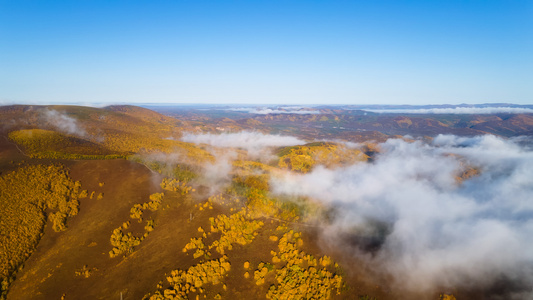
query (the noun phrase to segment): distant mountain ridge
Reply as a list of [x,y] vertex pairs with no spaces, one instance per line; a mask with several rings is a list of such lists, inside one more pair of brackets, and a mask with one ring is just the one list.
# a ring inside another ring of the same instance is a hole
[[[403,135],[420,136],[435,136],[439,134],[453,134],[463,136],[471,136],[487,134],[509,137],[524,135],[533,135],[533,105],[521,105],[502,103],[491,103],[475,105],[466,104],[456,105],[345,105],[337,106],[333,105],[313,106],[307,109],[317,113],[302,113],[303,109],[299,107],[291,113],[292,106],[251,107],[247,110],[216,106],[199,108],[179,106],[150,107],[151,109],[187,122],[213,126],[209,130],[215,131],[260,130],[295,135],[307,138],[326,138],[334,136],[341,139],[357,141],[369,139],[381,140],[389,136]],[[449,112],[450,109],[474,109],[469,112],[481,109],[483,113],[462,113]],[[431,112],[409,113],[404,110],[436,110]],[[504,108],[500,113],[498,108]],[[269,113],[264,113],[269,109]],[[494,108],[495,113],[491,113]]]

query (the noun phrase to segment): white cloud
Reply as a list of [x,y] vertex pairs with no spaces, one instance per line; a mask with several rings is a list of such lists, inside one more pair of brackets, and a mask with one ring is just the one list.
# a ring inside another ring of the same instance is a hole
[[293,106],[288,107],[282,107],[282,109],[276,108],[278,109],[264,108],[253,107],[233,108],[225,109],[225,110],[246,112],[253,114],[320,114],[320,111],[316,110],[308,110],[301,107]]
[[387,113],[410,114],[486,114],[509,113],[516,114],[529,113],[533,113],[533,109],[529,108],[505,107],[457,107],[453,108],[440,108],[418,109],[364,109],[365,111],[377,113]]
[[184,134],[184,136],[180,139],[185,142],[189,142],[199,144],[207,144],[212,146],[221,147],[241,148],[248,151],[249,154],[256,156],[263,154],[271,147],[279,147],[305,144],[307,142],[291,136],[287,136],[264,134],[259,132],[243,131],[236,133],[208,134]]
[[59,131],[68,134],[83,137],[87,135],[86,131],[78,125],[77,120],[59,112],[55,110],[45,109],[42,114],[45,120],[45,122],[52,126]]
[[[533,158],[533,152],[521,148],[515,143],[492,136],[466,138],[451,136],[438,136],[431,145],[420,142],[409,143],[398,139],[392,139],[380,145],[383,152],[371,163],[361,163],[334,170],[319,167],[307,174],[297,175],[289,174],[271,179],[273,193],[306,196],[321,200],[337,208],[338,215],[332,224],[324,224],[324,242],[347,246],[342,240],[346,233],[366,235],[379,240],[382,244],[373,256],[366,255],[360,249],[352,248],[352,254],[367,258],[371,268],[392,275],[399,287],[418,292],[433,292],[435,288],[458,288],[467,286],[484,287],[505,276],[509,279],[531,283],[533,278]],[[464,170],[465,164],[480,168],[481,174],[458,184],[455,177]],[[387,229],[381,232],[376,223]]]

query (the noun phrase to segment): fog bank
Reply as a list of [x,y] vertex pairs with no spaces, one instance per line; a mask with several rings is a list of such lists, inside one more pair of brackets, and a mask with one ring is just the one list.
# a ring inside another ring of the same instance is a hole
[[277,147],[299,145],[305,144],[306,142],[295,137],[289,136],[273,135],[250,131],[244,131],[240,132],[234,133],[210,134],[185,134],[181,139],[181,141],[199,144],[205,144],[217,147],[225,147],[238,148],[246,150],[253,156],[257,156],[263,154],[270,147]]
[[45,123],[53,127],[58,131],[64,133],[81,137],[86,137],[87,133],[84,129],[79,126],[77,120],[73,118],[59,112],[55,110],[45,109],[41,114],[44,119]]
[[244,112],[252,114],[258,114],[262,115],[271,114],[320,114],[320,111],[316,110],[309,110],[302,107],[284,107],[273,109],[269,108],[253,107],[244,107],[242,108],[230,108],[225,110]]
[[[349,254],[366,259],[370,268],[380,273],[392,275],[397,287],[419,292],[431,291],[435,289],[469,287],[484,288],[503,278],[508,280],[532,284],[533,274],[533,153],[510,141],[491,136],[466,138],[440,134],[430,145],[419,142],[409,143],[399,139],[392,139],[380,145],[382,151],[372,163],[361,163],[334,170],[319,167],[307,174],[289,174],[271,179],[272,191],[277,194],[309,196],[336,207],[337,214],[331,223],[323,224],[323,242],[331,247],[347,247]],[[359,240],[374,240],[375,247],[369,255],[368,249],[347,242],[347,236]],[[474,168],[479,171],[479,175],[462,180],[457,177]],[[531,292],[516,294],[517,299],[531,299]]]
[[507,113],[516,114],[529,113],[533,113],[533,109],[529,108],[507,107],[457,107],[453,108],[448,108],[408,109],[363,109],[363,110],[376,113],[386,113],[409,114],[490,114]]

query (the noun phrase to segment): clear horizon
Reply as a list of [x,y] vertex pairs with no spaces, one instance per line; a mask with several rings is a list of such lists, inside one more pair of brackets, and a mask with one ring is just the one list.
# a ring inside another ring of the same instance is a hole
[[436,104],[472,104],[495,103],[533,104],[533,1],[454,1],[438,2],[416,1],[233,1],[229,2],[209,1],[14,1],[0,0],[0,104],[148,104],[206,104],[321,105],[332,103],[340,105],[399,104],[423,105]]

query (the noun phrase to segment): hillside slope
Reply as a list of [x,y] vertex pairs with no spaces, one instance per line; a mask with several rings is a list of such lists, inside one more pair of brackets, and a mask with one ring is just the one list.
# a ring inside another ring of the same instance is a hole
[[[214,193],[203,178],[205,169],[223,152],[237,149],[204,149],[194,144],[178,141],[184,123],[142,108],[118,106],[99,108],[60,106],[11,106],[0,108],[2,135],[1,177],[28,165],[43,166],[58,165],[67,170],[69,178],[79,183],[83,191],[78,200],[80,213],[68,215],[67,225],[56,232],[52,213],[45,208],[42,232],[36,245],[23,260],[24,264],[2,288],[8,290],[7,299],[111,299],[115,298],[134,299],[184,293],[193,298],[197,295],[212,298],[250,299],[289,293],[295,294],[307,293],[317,298],[345,298],[347,289],[360,294],[383,292],[368,284],[352,285],[355,275],[343,275],[340,267],[314,244],[311,231],[299,225],[303,207],[287,205],[270,196],[265,181],[278,167],[264,165],[262,175],[258,176],[259,162],[247,161],[247,153],[240,151],[240,160],[234,162],[228,184]],[[177,277],[172,279],[168,274],[187,274],[197,276],[193,288],[183,285]],[[224,271],[212,270],[213,274],[197,275],[195,270],[213,265],[224,267]],[[295,286],[276,278],[286,278],[300,282]],[[200,254],[195,250],[200,240],[204,248]],[[20,224],[19,230],[25,230],[26,225]],[[296,268],[303,272],[292,273]]]
[[[2,228],[2,238],[31,228],[32,236],[24,251],[2,260],[8,272],[2,287],[9,299],[196,299],[281,299],[285,298],[344,299],[440,299],[454,299],[442,292],[452,292],[460,299],[485,299],[491,290],[454,289],[438,286],[419,292],[405,290],[393,284],[394,279],[364,262],[374,257],[392,228],[393,221],[361,220],[368,228],[346,227],[333,234],[342,237],[341,242],[329,243],[330,233],[324,231],[348,207],[310,195],[275,191],[273,184],[296,183],[306,176],[311,179],[312,188],[327,180],[333,180],[332,190],[318,191],[324,197],[333,194],[344,178],[331,177],[334,171],[343,174],[349,169],[372,173],[384,147],[396,144],[405,147],[435,147],[406,137],[377,145],[395,134],[410,132],[433,136],[444,128],[474,135],[492,130],[516,132],[529,130],[529,116],[487,116],[469,119],[435,118],[404,116],[363,116],[333,110],[321,115],[275,115],[241,119],[198,117],[180,120],[147,109],[130,106],[91,108],[75,106],[0,106],[0,179],[9,186],[13,176],[30,168],[59,170],[61,182],[40,185],[41,201],[51,204],[31,213],[39,217],[27,223],[16,222],[14,217],[25,205],[13,209],[8,195],[17,191],[0,193],[4,211],[12,222]],[[483,169],[459,155],[436,151],[433,158],[457,165],[443,187],[457,189],[483,174]],[[296,133],[289,144],[280,144],[284,136],[245,132],[219,135],[205,134],[198,144],[179,140],[186,133],[238,132],[243,129],[255,129],[267,133]],[[424,172],[411,174],[420,185],[434,179],[435,174]],[[383,178],[391,179],[388,168],[376,181],[360,181],[371,190]],[[247,146],[257,141],[252,137],[271,140],[259,149]],[[46,201],[58,190],[64,201]],[[352,190],[340,185],[343,197],[351,197]],[[231,142],[244,136],[243,143],[221,143],[221,138]],[[401,157],[398,166],[405,168]],[[25,185],[22,179],[15,183]]]

